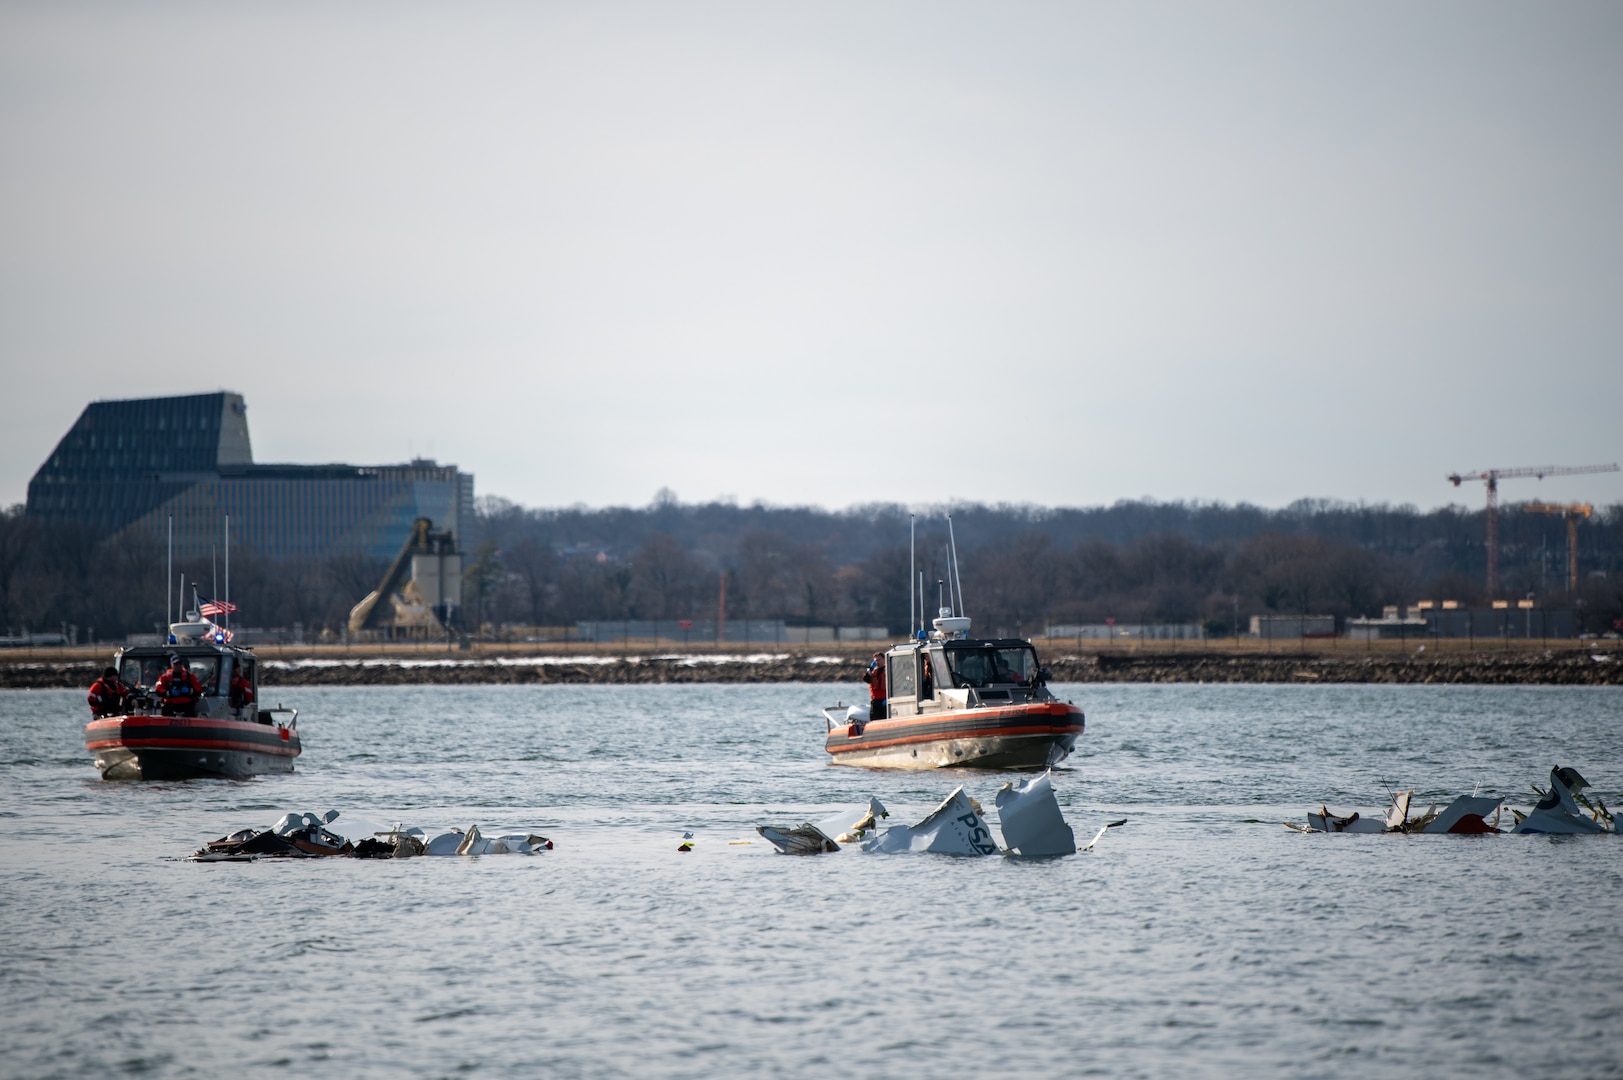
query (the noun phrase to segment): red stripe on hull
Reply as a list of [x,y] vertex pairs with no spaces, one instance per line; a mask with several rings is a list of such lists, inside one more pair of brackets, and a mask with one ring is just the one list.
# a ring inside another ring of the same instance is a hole
[[92,752],[124,748],[132,750],[223,751],[251,753],[290,758],[300,755],[302,748],[297,734],[288,729],[254,722],[211,718],[169,717],[143,715],[107,718],[91,721],[85,728],[85,745]]
[[268,755],[291,757],[296,756],[302,751],[292,744],[283,744],[289,748],[262,743],[222,740],[194,739],[126,738],[115,738],[86,742],[87,750],[96,751],[122,747],[132,749],[222,750],[264,753]]
[[1066,757],[1086,727],[1082,710],[1067,703],[1051,703],[956,710],[868,722],[858,731],[849,725],[830,731],[824,747],[836,763],[866,764],[881,767],[938,767],[942,764],[973,764],[980,761],[1002,762],[1005,767],[1040,767]]
[[1056,726],[1050,725],[1033,726],[980,728],[944,734],[940,732],[923,733],[878,740],[864,739],[863,743],[840,747],[828,746],[828,752],[835,754],[857,750],[952,739],[989,738],[1007,736],[1081,734],[1084,729],[1081,724]]

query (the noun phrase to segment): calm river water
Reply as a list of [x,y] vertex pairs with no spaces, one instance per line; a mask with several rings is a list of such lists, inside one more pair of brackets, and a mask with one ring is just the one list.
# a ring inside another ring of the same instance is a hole
[[[290,689],[307,747],[294,775],[242,782],[102,783],[82,746],[83,693],[0,691],[0,1076],[13,1077],[282,1075],[298,1077],[1200,1075],[1623,1076],[1623,838],[1307,836],[1280,827],[1315,807],[1380,809],[1384,782],[1418,787],[1420,803],[1478,789],[1525,806],[1554,763],[1576,766],[1611,804],[1623,803],[1623,692],[1617,689],[1341,686],[1061,686],[1088,711],[1088,733],[1054,784],[1079,838],[1123,815],[1093,853],[1045,861],[870,855],[778,856],[752,830],[757,822],[795,824],[878,795],[901,821],[915,820],[962,782],[994,818],[995,773],[888,774],[825,765],[819,705],[860,698],[860,685]],[[379,821],[544,831],[557,848],[540,856],[192,864],[183,857],[207,840],[300,809]],[[676,851],[684,830],[697,836],[691,855]]]

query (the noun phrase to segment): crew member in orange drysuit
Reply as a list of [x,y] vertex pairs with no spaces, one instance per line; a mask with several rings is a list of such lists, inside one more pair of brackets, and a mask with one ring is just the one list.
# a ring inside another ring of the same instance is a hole
[[886,680],[883,654],[875,652],[863,678],[870,688],[870,720],[879,720],[886,718]]
[[109,665],[89,689],[87,700],[94,717],[98,718],[120,714],[124,711],[125,702],[131,692],[129,687],[119,679],[117,669]]
[[229,693],[231,707],[235,710],[239,710],[254,702],[255,698],[252,686],[239,665],[234,671],[230,682]]
[[154,686],[154,695],[162,706],[162,716],[195,716],[197,704],[203,693],[202,685],[195,675],[191,673],[184,658],[177,654],[170,657],[170,667],[159,677]]

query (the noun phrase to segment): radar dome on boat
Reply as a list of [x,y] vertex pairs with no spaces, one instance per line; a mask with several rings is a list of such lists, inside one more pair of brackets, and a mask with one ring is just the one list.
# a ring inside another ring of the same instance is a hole
[[182,622],[172,623],[170,627],[170,633],[177,642],[189,639],[195,640],[203,637],[216,628],[212,624],[204,621],[197,622]]
[[932,624],[936,630],[944,634],[967,634],[971,624],[971,618],[963,616],[944,616],[932,620]]

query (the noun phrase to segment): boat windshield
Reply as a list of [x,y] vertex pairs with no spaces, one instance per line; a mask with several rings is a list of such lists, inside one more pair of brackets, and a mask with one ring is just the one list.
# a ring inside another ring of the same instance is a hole
[[1003,647],[983,646],[966,648],[949,648],[946,653],[955,684],[960,687],[984,688],[996,684],[1031,684],[1038,671],[1035,650],[1028,646],[1015,646]]
[[[126,656],[122,662],[120,679],[129,686],[149,690],[168,667],[168,657],[153,655],[140,657]],[[207,694],[218,694],[218,658],[213,656],[189,656],[187,661],[192,674],[197,677]]]
[[168,666],[165,658],[154,656],[147,657],[126,657],[123,661],[120,679],[129,686],[150,689]]

